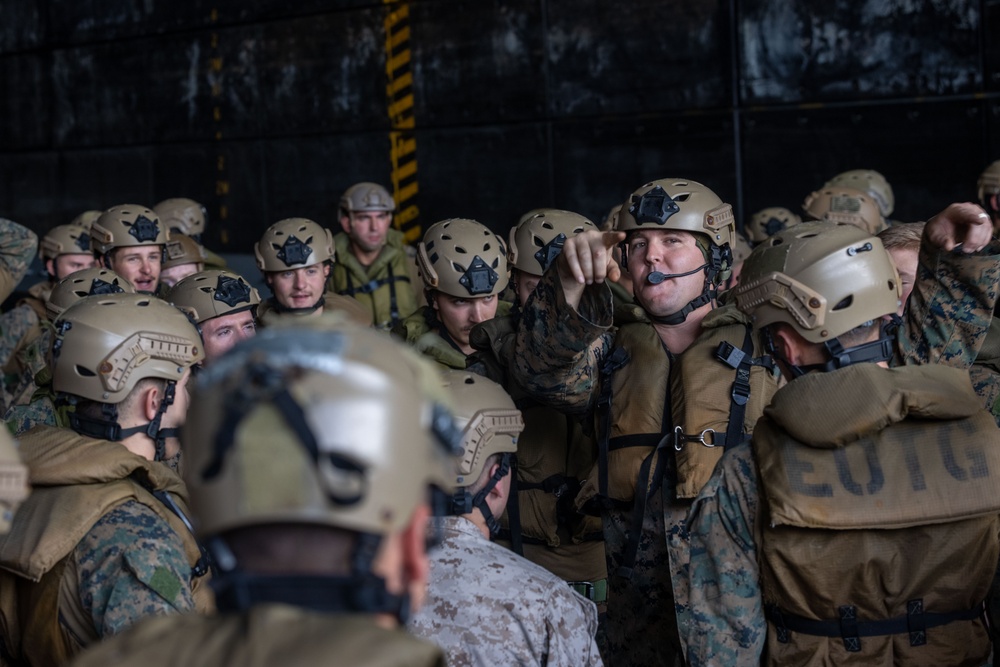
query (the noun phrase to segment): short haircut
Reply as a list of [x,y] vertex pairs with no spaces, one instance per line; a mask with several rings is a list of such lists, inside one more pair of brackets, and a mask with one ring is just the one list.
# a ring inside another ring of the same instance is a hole
[[878,236],[882,242],[886,250],[900,249],[901,250],[918,250],[926,223],[924,222],[915,222],[913,223],[898,223],[891,226],[880,232]]

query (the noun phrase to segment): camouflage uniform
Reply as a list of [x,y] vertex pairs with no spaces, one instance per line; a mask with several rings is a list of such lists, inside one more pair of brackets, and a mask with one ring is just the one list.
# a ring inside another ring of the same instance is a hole
[[597,614],[594,605],[573,591],[559,578],[486,539],[475,524],[462,517],[436,517],[432,520],[443,533],[444,541],[431,555],[431,572],[427,599],[422,609],[410,620],[409,628],[416,635],[435,642],[445,650],[449,664],[458,667],[489,664],[550,665],[582,666],[602,664],[594,639],[597,626]]
[[10,533],[0,539],[0,563],[4,568],[0,606],[8,619],[3,639],[7,650],[37,666],[58,664],[87,645],[124,630],[146,616],[210,608],[207,592],[195,574],[201,556],[196,543],[181,521],[151,493],[167,493],[183,512],[186,490],[175,473],[135,455],[120,444],[83,437],[67,430],[41,427],[20,437],[21,454],[30,470],[34,493],[16,517]]
[[[780,656],[785,646],[769,628],[765,615],[759,552],[769,510],[760,503],[757,441],[727,451],[715,472],[696,500],[689,515],[690,565],[690,617],[684,638],[690,665],[760,665],[765,643],[769,644],[768,664],[783,664]],[[789,384],[775,395],[774,403],[765,411],[757,432],[775,429],[789,439],[786,430],[794,425],[795,439],[834,441],[840,445],[814,444],[827,452],[857,443],[858,436],[865,436],[865,442],[888,426],[904,420],[922,429],[933,427],[936,413],[951,412],[943,419],[956,419],[963,407],[970,416],[979,410],[968,403],[972,391],[960,370],[927,366],[928,374],[917,366],[885,371],[866,363],[823,374],[811,374]],[[988,652],[982,621],[954,621],[951,627],[928,628],[928,636],[951,637],[953,662],[948,664],[982,664],[983,655],[977,660],[960,652]],[[894,650],[879,653],[879,641],[888,641],[887,636],[862,637],[861,646],[870,653],[844,654],[835,637],[829,654],[817,664],[872,664],[873,655],[879,655],[878,664],[908,664],[925,647],[917,646],[904,654],[903,643]],[[974,604],[982,601],[987,583],[981,574],[973,580],[972,570],[955,561],[953,571],[963,581],[945,575],[930,580],[942,582],[941,597],[961,597],[962,585],[978,591],[972,593]],[[895,574],[876,569],[885,564],[868,563],[887,580],[885,605],[895,604],[906,583],[895,580],[901,573],[913,574],[910,559],[891,556],[889,568],[900,571]],[[893,386],[895,394],[887,397],[882,386],[859,379],[862,374],[896,374],[881,380]],[[850,537],[859,530],[816,532]],[[988,443],[1000,440],[1000,433],[983,431]],[[849,595],[845,589],[833,595],[835,604],[848,604],[837,596]],[[900,547],[905,549],[913,535],[902,534]],[[914,542],[940,551],[941,545],[925,541]],[[900,535],[900,531],[874,531],[884,535]],[[811,635],[806,641],[822,643],[824,640]],[[792,416],[802,416],[802,423],[793,422]],[[877,420],[867,416],[882,410]],[[929,609],[938,613],[953,609]],[[817,414],[817,405],[822,404],[822,414]],[[855,570],[852,580],[863,575]],[[867,483],[864,472],[858,480]]]
[[38,243],[38,237],[30,230],[8,219],[0,218],[0,301],[6,300],[14,291],[18,284],[27,272],[37,251]]
[[[3,392],[2,401],[4,409],[15,402],[27,384],[23,379],[28,370],[23,364],[29,360],[21,358],[26,354],[31,354],[28,350],[31,341],[35,340],[42,332],[42,321],[34,308],[26,304],[22,304],[0,315],[0,362],[3,368]],[[33,368],[38,364],[31,364]]]
[[417,273],[414,248],[406,245],[402,233],[394,229],[388,229],[386,244],[371,265],[363,266],[351,252],[350,239],[346,233],[339,233],[334,238],[337,261],[333,265],[328,282],[328,289],[339,294],[356,298],[371,310],[376,328],[387,330],[397,325],[424,304],[422,283]]
[[52,388],[48,369],[40,373],[36,381],[44,379],[27,403],[11,405],[2,416],[9,430],[15,437],[22,435],[36,426],[43,425],[69,428],[69,423],[66,414],[70,407],[56,409],[56,396]]
[[109,665],[124,667],[164,667],[175,665],[190,667],[245,667],[251,665],[286,665],[290,667],[314,667],[344,665],[363,667],[445,667],[441,650],[431,644],[417,639],[400,630],[389,630],[378,627],[369,615],[325,614],[281,604],[260,604],[245,612],[221,614],[207,618],[188,614],[146,619],[124,634],[101,642],[80,655],[71,663],[72,667],[105,667]]

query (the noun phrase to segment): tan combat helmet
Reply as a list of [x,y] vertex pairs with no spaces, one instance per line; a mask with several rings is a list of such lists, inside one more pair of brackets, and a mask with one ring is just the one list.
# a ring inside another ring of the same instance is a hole
[[207,260],[205,248],[192,238],[182,233],[172,233],[169,240],[165,246],[164,259],[161,265],[161,270],[187,264],[204,264]]
[[1000,213],[1000,203],[994,199],[1000,192],[1000,159],[989,164],[979,176],[977,184],[977,195],[981,206],[995,216]]
[[[496,536],[501,528],[486,502],[487,495],[511,470],[518,437],[524,427],[522,415],[507,392],[498,384],[482,376],[467,371],[447,370],[442,372],[443,382],[453,404],[458,427],[462,429],[461,443],[463,452],[454,481],[459,490],[450,500],[449,513],[457,515],[469,514],[475,508],[479,508],[492,535]],[[479,480],[490,457],[500,453],[500,466],[484,487],[474,495],[467,490]]]
[[[70,428],[82,435],[117,441],[143,431],[154,439],[156,448],[155,460],[163,460],[165,439],[173,434],[173,429],[160,429],[160,420],[173,401],[176,384],[189,368],[204,358],[200,337],[194,326],[181,311],[154,296],[122,293],[86,298],[65,310],[54,323],[55,339],[53,346],[53,389],[68,398],[71,403],[84,399],[111,406],[101,418],[70,412]],[[123,401],[141,379],[156,378],[166,380],[163,399],[155,416],[148,424],[125,429],[118,423],[117,405]]]
[[382,211],[391,212],[395,210],[395,203],[393,197],[383,186],[369,182],[362,182],[350,186],[341,197],[339,204],[342,214],[346,215],[352,212],[365,211]]
[[[845,350],[836,338],[866,323],[897,312],[901,291],[898,274],[880,239],[853,225],[819,221],[803,223],[775,235],[756,248],[744,265],[740,283],[734,290],[737,307],[752,317],[754,327],[759,329],[775,323],[785,322],[810,343],[824,343],[834,359],[834,368],[860,361],[878,361],[891,355],[891,347],[885,337],[877,343],[858,346]],[[854,351],[864,348],[869,352],[873,345],[881,348],[876,357],[866,357]]]
[[304,218],[288,218],[273,224],[265,232],[254,248],[258,268],[264,272],[280,272],[336,260],[332,232],[311,220]]
[[100,210],[86,210],[75,217],[67,224],[85,229],[89,233],[93,222],[99,218],[102,213]]
[[126,204],[112,207],[103,212],[99,218],[91,225],[91,236],[96,252],[106,256],[112,250],[119,247],[158,245],[165,245],[169,239],[166,229],[152,210],[142,206]]
[[427,229],[418,247],[417,257],[419,273],[427,290],[436,290],[448,295],[461,298],[480,297],[500,294],[509,281],[506,251],[501,240],[490,230],[479,222],[468,219],[454,218],[435,223]]
[[595,224],[582,215],[568,211],[556,209],[537,209],[531,215],[523,216],[520,221],[510,232],[508,248],[508,261],[511,267],[529,274],[538,276],[542,275],[560,254],[566,239],[588,230],[597,230]]
[[17,509],[30,493],[29,476],[28,468],[20,461],[17,445],[7,429],[0,429],[0,534],[5,534],[9,532]]
[[825,186],[835,186],[852,188],[865,193],[875,201],[879,208],[881,215],[886,218],[891,215],[894,209],[894,195],[892,187],[886,179],[880,172],[869,169],[856,169],[843,172],[835,176],[827,182]]
[[198,376],[183,436],[187,461],[184,472],[193,510],[199,517],[198,534],[206,539],[219,567],[220,595],[227,596],[227,586],[237,586],[236,559],[225,543],[228,531],[262,525],[301,524],[330,527],[357,534],[353,568],[343,583],[354,589],[373,587],[370,596],[353,595],[355,611],[403,613],[407,605],[404,599],[378,606],[387,596],[382,580],[371,576],[370,568],[381,539],[407,526],[416,508],[428,499],[431,487],[452,491],[459,435],[435,371],[411,351],[382,334],[334,318],[324,317],[276,324],[232,349]]
[[[717,249],[709,259],[710,268],[716,271],[716,283],[723,281],[731,265],[731,242],[736,230],[734,217],[731,206],[725,203],[709,188],[694,181],[675,178],[667,178],[650,182],[635,190],[623,204],[619,212],[616,230],[628,233],[640,229],[674,230],[695,233],[708,240],[711,247]],[[627,248],[623,248],[623,264],[627,264]]]
[[197,325],[209,319],[254,308],[260,304],[260,297],[258,291],[237,274],[224,270],[207,270],[185,277],[172,287],[165,299],[189,315]]
[[854,225],[872,234],[876,234],[886,227],[876,201],[863,192],[853,188],[838,186],[827,186],[807,196],[803,204],[803,211],[813,219]]
[[206,227],[207,212],[204,206],[194,200],[186,198],[170,198],[160,202],[153,207],[154,211],[170,232],[179,232],[200,242],[201,237]]
[[39,257],[43,260],[54,259],[62,255],[73,254],[91,254],[91,238],[88,230],[71,224],[55,226],[45,234],[39,245]]
[[755,213],[751,218],[745,229],[749,241],[755,245],[760,243],[769,237],[794,225],[802,222],[801,217],[789,209],[782,207],[767,207]]
[[75,272],[57,283],[54,287],[46,303],[46,310],[50,319],[54,320],[65,310],[79,301],[86,297],[122,293],[135,294],[136,291],[132,283],[111,270],[100,267],[95,267]]

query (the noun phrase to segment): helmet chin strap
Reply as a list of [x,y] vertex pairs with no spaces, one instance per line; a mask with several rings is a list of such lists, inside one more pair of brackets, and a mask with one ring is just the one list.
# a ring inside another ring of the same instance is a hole
[[273,301],[273,306],[275,311],[282,314],[303,315],[307,315],[317,311],[317,310],[325,305],[325,294],[323,294],[316,303],[310,306],[299,308],[293,308],[287,307],[282,304],[275,298]]
[[474,508],[480,509],[492,538],[496,538],[500,532],[501,526],[486,502],[486,498],[490,491],[511,471],[512,459],[512,453],[507,452],[502,454],[497,471],[493,474],[483,489],[473,496],[464,488],[459,488],[450,499],[448,513],[459,516],[471,513]]
[[70,428],[79,434],[115,442],[119,442],[137,433],[143,433],[154,442],[154,461],[161,461],[165,459],[165,442],[168,437],[179,437],[179,428],[159,428],[166,410],[173,404],[175,398],[176,382],[167,379],[163,397],[152,420],[145,424],[123,429],[118,422],[118,410],[116,404],[102,404],[102,418],[87,417],[75,412],[69,413]]
[[845,348],[837,338],[824,342],[824,346],[832,359],[822,364],[796,365],[791,363],[776,349],[769,329],[764,329],[764,343],[774,357],[782,362],[789,370],[793,379],[800,377],[812,371],[829,372],[859,363],[877,363],[891,360],[893,353],[893,343],[896,331],[901,324],[901,319],[894,313],[890,319],[881,325],[879,336],[876,340]]
[[661,324],[676,325],[684,322],[690,313],[707,304],[715,301],[717,293],[713,280],[718,271],[712,269],[710,263],[706,263],[693,270],[684,273],[674,274],[665,274],[656,270],[647,276],[647,284],[659,284],[668,279],[691,275],[704,270],[705,278],[702,291],[700,295],[686,304],[682,309],[674,313],[663,316],[654,315],[647,310],[647,315],[651,321]]

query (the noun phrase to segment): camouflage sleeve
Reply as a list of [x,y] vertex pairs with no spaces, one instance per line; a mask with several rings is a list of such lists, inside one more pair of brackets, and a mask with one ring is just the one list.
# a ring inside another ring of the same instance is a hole
[[1000,279],[1000,241],[994,240],[982,252],[970,254],[940,250],[923,241],[920,248],[917,277],[904,314],[904,324],[897,341],[898,362],[904,365],[940,363],[963,369],[970,367],[977,357],[990,325],[997,296],[997,284]]
[[764,618],[754,535],[757,507],[757,480],[750,444],[744,444],[726,452],[712,477],[693,504],[688,520],[690,544],[689,587],[689,621],[685,625],[687,653],[691,667],[710,665],[759,665],[766,637],[766,622]]
[[613,307],[610,289],[603,283],[586,288],[577,311],[567,303],[556,270],[552,267],[543,277],[525,306],[518,331],[511,371],[514,380],[537,399],[559,410],[578,413],[586,411],[595,397],[599,364],[609,350],[614,337],[612,330]]
[[28,229],[8,219],[0,218],[0,301],[5,300],[14,290],[26,273],[37,251],[38,245],[38,238],[36,234]]
[[603,665],[595,639],[598,623],[596,606],[566,586],[564,590],[553,596],[547,608],[546,626],[549,643],[547,664],[553,667],[561,666],[586,667]]
[[169,525],[154,512],[137,501],[128,501],[109,512],[92,528],[76,547],[74,554],[77,564],[80,603],[92,619],[97,632],[102,638],[117,634],[145,617],[194,610],[194,603],[190,587],[190,566],[186,558],[181,540]]

